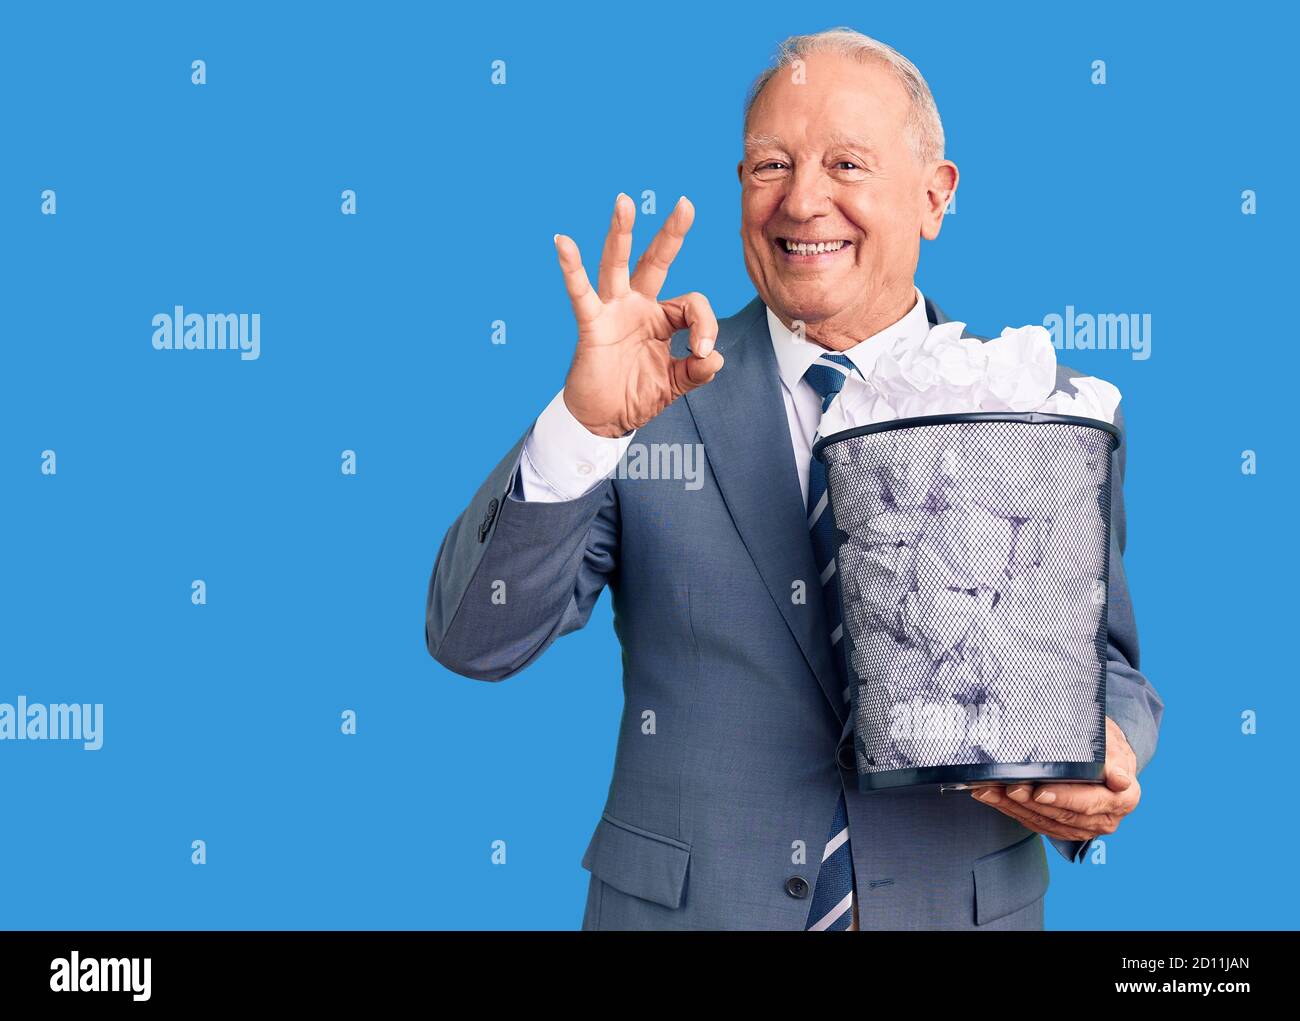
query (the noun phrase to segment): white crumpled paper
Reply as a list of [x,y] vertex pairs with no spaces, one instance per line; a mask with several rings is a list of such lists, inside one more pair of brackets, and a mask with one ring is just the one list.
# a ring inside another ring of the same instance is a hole
[[1121,399],[1120,391],[1113,384],[1095,377],[1077,377],[1070,380],[1077,392],[1073,396],[1062,392],[1053,393],[1037,410],[1050,413],[1091,418],[1113,423],[1116,409]]
[[847,429],[896,419],[955,413],[988,412],[1039,412],[1074,415],[1113,423],[1121,392],[1109,382],[1093,377],[1071,377],[1076,393],[1053,392],[1057,368],[1055,349],[1044,326],[1004,327],[1000,336],[986,341],[961,336],[966,323],[950,322],[933,326],[919,344],[902,338],[880,354],[865,380],[852,375],[823,417],[817,433],[825,437]]

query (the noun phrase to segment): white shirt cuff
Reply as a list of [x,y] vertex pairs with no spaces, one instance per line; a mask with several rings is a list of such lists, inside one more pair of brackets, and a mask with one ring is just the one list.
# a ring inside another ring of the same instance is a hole
[[579,498],[592,490],[614,471],[635,434],[635,430],[624,437],[615,438],[603,437],[592,433],[576,420],[565,404],[562,389],[539,416],[525,441],[521,457],[520,470],[524,499],[531,502],[560,502]]

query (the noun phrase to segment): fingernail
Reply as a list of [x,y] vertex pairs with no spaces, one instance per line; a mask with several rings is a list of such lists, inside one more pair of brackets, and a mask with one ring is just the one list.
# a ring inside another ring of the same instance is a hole
[[713,350],[715,341],[712,337],[701,338],[700,347],[701,357],[707,357]]
[[1007,791],[1008,796],[1013,800],[1019,802],[1023,802],[1029,800],[1029,793],[1023,788],[1012,788]]
[[1049,790],[1043,790],[1036,795],[1034,800],[1039,803],[1046,804],[1053,804],[1057,799],[1056,794]]
[[996,796],[992,790],[983,790],[975,793],[975,798],[982,802],[992,802]]
[[557,232],[556,234],[553,235],[553,243],[558,244],[558,240],[560,236]]

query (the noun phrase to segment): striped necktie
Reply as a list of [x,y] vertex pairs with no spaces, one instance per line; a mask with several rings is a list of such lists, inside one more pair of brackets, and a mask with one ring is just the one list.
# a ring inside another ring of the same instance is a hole
[[[837,802],[813,895],[806,930],[848,930],[853,920],[854,877],[845,799],[842,790]],[[848,693],[846,668],[843,655],[842,620],[838,581],[835,577],[835,532],[832,514],[828,506],[826,467],[814,456],[810,466],[808,496],[808,518],[815,560],[820,576],[833,649],[832,654],[844,693]],[[850,359],[844,355],[823,354],[808,368],[803,377],[821,397],[823,415],[855,368]]]

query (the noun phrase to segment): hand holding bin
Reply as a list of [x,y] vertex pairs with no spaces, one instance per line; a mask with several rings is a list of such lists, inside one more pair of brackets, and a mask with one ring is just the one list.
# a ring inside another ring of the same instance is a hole
[[960,785],[984,782],[1101,781],[1104,768],[1111,457],[1120,434],[1112,424],[1096,419],[1035,411],[954,413],[907,418],[850,428],[818,439],[813,452],[826,464],[829,500],[837,531],[837,573],[843,609],[843,647],[850,686],[858,784],[863,791],[927,784]]

